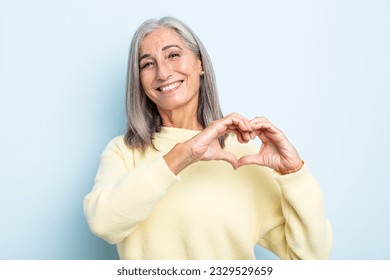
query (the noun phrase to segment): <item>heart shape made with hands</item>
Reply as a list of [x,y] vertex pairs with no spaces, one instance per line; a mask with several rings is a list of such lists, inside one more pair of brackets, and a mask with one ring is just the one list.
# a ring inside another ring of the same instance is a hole
[[269,167],[283,174],[293,173],[301,169],[303,162],[292,144],[287,139],[282,131],[277,128],[269,121],[263,117],[257,117],[249,121],[245,118],[239,115],[233,114],[214,122],[206,129],[205,135],[208,135],[207,129],[217,132],[213,135],[217,137],[233,132],[240,143],[246,143],[258,137],[262,142],[259,150],[256,154],[244,156],[238,159],[235,155],[214,145],[209,145],[210,149],[205,154],[205,159],[210,160],[214,159],[224,160],[232,164],[233,168],[237,169],[242,166],[246,165],[255,164]]

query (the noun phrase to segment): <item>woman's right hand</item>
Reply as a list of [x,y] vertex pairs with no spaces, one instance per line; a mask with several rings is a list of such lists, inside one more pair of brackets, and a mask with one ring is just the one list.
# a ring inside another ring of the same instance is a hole
[[232,165],[235,170],[238,166],[238,160],[235,155],[222,149],[219,143],[218,138],[232,132],[235,133],[239,142],[245,143],[256,137],[255,131],[253,131],[249,122],[246,118],[240,115],[234,113],[222,118],[214,121],[202,131],[194,137],[183,143],[178,144],[168,153],[164,157],[169,167],[173,173],[177,174],[187,166],[198,161],[221,160],[227,161]]

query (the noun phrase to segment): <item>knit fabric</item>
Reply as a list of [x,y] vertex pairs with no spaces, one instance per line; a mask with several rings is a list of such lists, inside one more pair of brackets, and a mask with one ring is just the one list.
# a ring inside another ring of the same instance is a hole
[[[150,147],[144,155],[124,144],[123,136],[113,139],[107,146],[103,153],[93,189],[84,199],[84,210],[89,225],[93,233],[116,246],[121,259],[255,259],[254,246],[258,244],[273,252],[282,259],[325,259],[330,257],[332,242],[332,231],[324,211],[321,192],[318,184],[305,165],[301,170],[293,174],[281,175],[269,168],[256,165],[244,166],[235,171],[229,163],[222,161],[203,161],[190,165],[177,176],[172,173],[162,157],[178,143],[186,141],[200,132],[191,130],[163,127],[161,131],[154,136],[154,145],[158,151]],[[259,147],[250,144],[240,144],[233,135],[227,138],[225,149],[239,157],[258,152]]]

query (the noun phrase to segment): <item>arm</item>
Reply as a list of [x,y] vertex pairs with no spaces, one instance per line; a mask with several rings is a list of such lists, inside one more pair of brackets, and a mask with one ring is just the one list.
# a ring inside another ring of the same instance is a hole
[[322,195],[318,183],[304,165],[301,170],[295,173],[287,175],[276,175],[276,180],[280,187],[281,191],[281,198],[275,204],[268,218],[262,227],[259,239],[259,244],[264,247],[269,249],[274,252],[283,259],[329,259],[332,248],[332,231],[331,226],[326,217],[323,205]]
[[[92,232],[112,244],[118,243],[129,235],[135,229],[138,224],[146,219],[150,214],[169,188],[180,180],[169,169],[161,156],[157,156],[156,158],[144,165],[127,167],[125,161],[124,156],[118,144],[113,140],[106,148],[102,154],[101,161],[97,174],[93,190],[84,198],[84,210],[87,221]],[[130,153],[125,156],[131,156]]]
[[262,142],[261,148],[257,154],[245,156],[238,161],[238,165],[255,164],[270,167],[276,171],[276,179],[281,191],[280,197],[261,231],[260,244],[278,254],[281,258],[290,259],[320,259],[329,258],[332,245],[332,231],[324,210],[321,191],[315,178],[308,172],[296,150],[287,139],[284,134],[264,117],[258,117],[250,121],[253,129]]
[[[117,243],[129,236],[139,223],[147,219],[157,204],[164,196],[167,190],[179,180],[176,175],[189,165],[201,160],[226,160],[234,166],[238,163],[235,156],[223,150],[220,145],[217,138],[241,127],[241,131],[249,129],[249,121],[235,113],[213,123],[196,136],[183,143],[178,143],[165,156],[161,155],[141,166],[126,166],[125,158],[134,156],[129,152],[124,153],[120,148],[121,144],[112,141],[103,152],[93,191],[84,198],[84,211],[90,228],[93,233],[111,243]],[[236,132],[243,141],[243,137],[249,138],[249,134]]]
[[247,119],[237,114],[234,113],[213,122],[199,134],[185,142],[176,145],[164,158],[172,172],[175,174],[179,173],[188,166],[198,161],[223,160],[230,163],[234,169],[238,169],[238,161],[235,155],[222,149],[219,143],[218,138],[231,132],[235,133],[240,143],[245,143],[254,138],[255,134],[252,131],[251,125]]

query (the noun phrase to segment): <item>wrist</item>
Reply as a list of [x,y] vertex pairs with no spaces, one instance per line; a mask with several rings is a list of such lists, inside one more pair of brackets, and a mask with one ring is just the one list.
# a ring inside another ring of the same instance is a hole
[[192,155],[187,148],[187,146],[183,143],[178,143],[163,157],[171,171],[176,175],[179,173],[188,166],[196,162],[197,160]]
[[285,170],[278,170],[278,171],[281,175],[285,175],[295,173],[301,170],[304,164],[304,161],[301,160],[295,167]]

